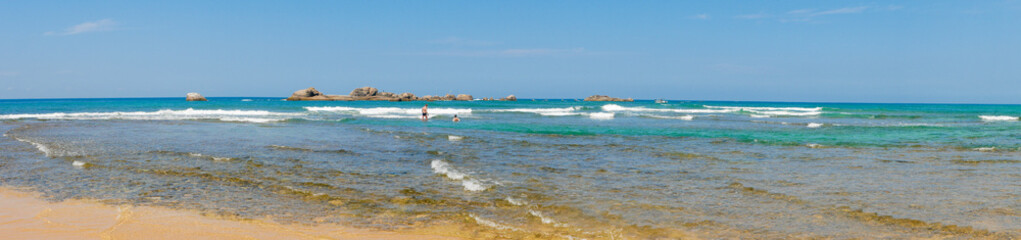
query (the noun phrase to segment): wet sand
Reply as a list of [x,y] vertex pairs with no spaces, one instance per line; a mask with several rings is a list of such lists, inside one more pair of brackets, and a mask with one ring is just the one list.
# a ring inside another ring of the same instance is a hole
[[8,239],[458,239],[452,237],[367,230],[341,226],[320,224],[315,226],[279,224],[269,220],[240,220],[221,217],[206,216],[194,211],[180,210],[157,207],[124,205],[114,206],[87,200],[69,200],[61,202],[49,202],[40,198],[38,194],[18,189],[0,188],[0,235]]

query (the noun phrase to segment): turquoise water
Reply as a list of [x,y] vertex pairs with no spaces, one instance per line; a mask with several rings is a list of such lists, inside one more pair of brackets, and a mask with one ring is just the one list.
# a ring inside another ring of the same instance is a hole
[[[673,101],[663,104],[646,101],[611,103],[568,99],[452,102],[429,102],[430,121],[418,118],[423,102],[289,102],[274,98],[212,98],[207,102],[186,102],[178,98],[162,99],[80,99],[0,100],[0,129],[5,133],[0,145],[0,184],[33,188],[53,198],[84,198],[195,209],[254,218],[266,216],[299,223],[334,222],[370,228],[397,229],[456,223],[505,234],[549,238],[671,238],[677,236],[779,238],[802,237],[862,238],[905,237],[1009,238],[1021,235],[1021,105],[897,104]],[[450,121],[455,113],[463,122]]]

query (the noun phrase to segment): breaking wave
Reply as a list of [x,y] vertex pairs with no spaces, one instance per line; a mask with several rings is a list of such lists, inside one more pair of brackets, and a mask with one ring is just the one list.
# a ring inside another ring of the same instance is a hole
[[523,108],[505,109],[501,109],[485,110],[485,112],[502,112],[525,113],[531,113],[538,114],[542,116],[568,116],[581,115],[581,113],[575,111],[582,109],[579,107],[567,107],[565,108]]
[[12,120],[27,119],[56,120],[215,120],[229,122],[240,122],[263,123],[284,121],[288,119],[305,115],[304,113],[290,113],[274,112],[259,110],[197,110],[190,108],[183,110],[171,110],[167,109],[163,110],[148,112],[141,111],[135,112],[89,112],[67,113],[60,112],[54,113],[30,114],[14,114],[0,115],[0,119]]
[[448,178],[454,180],[459,180],[466,191],[473,192],[477,192],[487,190],[491,185],[483,180],[471,177],[470,175],[456,169],[448,163],[439,159],[435,159],[431,162],[431,166],[434,172],[438,174],[444,175]]
[[978,117],[983,121],[1018,121],[1020,117],[1010,116],[998,116],[986,115],[982,115]]
[[663,112],[686,113],[723,113],[734,112],[737,110],[715,109],[665,109],[657,108],[635,107],[625,107],[615,104],[608,104],[601,107],[603,111],[614,112]]
[[15,140],[31,144],[35,147],[41,152],[44,153],[45,156],[50,157],[54,156],[52,150],[48,147],[40,143],[39,143],[24,139],[15,137],[11,137]]
[[591,119],[602,120],[606,120],[613,119],[615,114],[616,113],[610,112],[600,112],[596,113],[589,113],[588,115]]
[[752,113],[750,116],[760,118],[760,117],[777,116],[814,116],[822,114],[822,108],[820,107],[811,108],[795,107],[755,107],[733,106],[713,106],[705,105],[704,107],[711,109],[725,110],[729,112],[745,112]]

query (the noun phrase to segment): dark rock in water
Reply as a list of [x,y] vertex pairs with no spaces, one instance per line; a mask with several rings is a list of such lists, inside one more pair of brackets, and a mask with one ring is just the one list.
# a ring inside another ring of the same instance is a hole
[[193,92],[191,93],[187,93],[186,96],[186,101],[207,101],[207,99],[203,96],[198,93]]
[[605,101],[626,102],[631,102],[635,101],[631,98],[626,99],[610,97],[605,95],[593,95],[588,97],[587,97],[582,101]]
[[378,89],[371,87],[361,87],[363,88],[359,88],[352,90],[352,91],[349,95],[349,96],[356,97],[360,97],[373,96],[377,95],[378,91]]
[[456,96],[455,96],[451,94],[447,94],[441,99],[443,100],[447,100],[449,101],[456,100]]
[[462,101],[469,101],[473,100],[472,96],[467,94],[459,94],[455,99],[455,100]]
[[512,95],[507,96],[507,97],[501,100],[505,101],[517,101],[517,100],[516,96],[512,94]]
[[374,96],[378,96],[392,98],[397,98],[398,96],[397,94],[389,92],[379,92]]

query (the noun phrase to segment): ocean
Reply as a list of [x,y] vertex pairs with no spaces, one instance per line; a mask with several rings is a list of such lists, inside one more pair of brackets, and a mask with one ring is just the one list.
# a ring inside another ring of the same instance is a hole
[[[822,103],[687,101],[584,102],[572,99],[524,99],[517,101],[429,101],[430,120],[419,119],[422,102],[349,102],[289,101],[253,98],[209,98],[209,102],[186,102],[181,98],[0,100],[0,186],[30,188],[53,200],[74,198],[95,199],[108,203],[164,206],[246,218],[268,218],[292,224],[336,223],[363,228],[391,230],[427,229],[433,232],[458,232],[479,238],[642,239],[669,238],[1021,238],[1021,105]],[[450,121],[455,113],[462,121]]]

